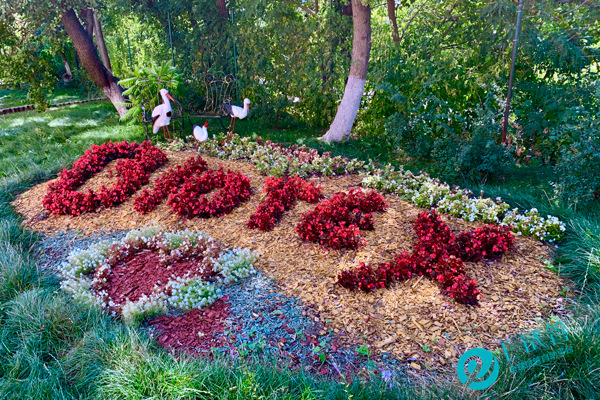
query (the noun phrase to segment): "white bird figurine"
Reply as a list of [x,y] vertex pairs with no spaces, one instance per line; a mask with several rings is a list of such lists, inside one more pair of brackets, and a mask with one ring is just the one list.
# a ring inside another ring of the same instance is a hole
[[200,142],[205,142],[208,138],[208,130],[207,132],[208,121],[206,121],[204,125],[205,126],[202,126],[194,125],[193,130],[193,135],[196,140]]
[[165,139],[167,139],[166,134],[167,132],[169,137],[168,140],[172,140],[168,128],[171,118],[173,110],[171,105],[170,100],[175,101],[169,94],[167,90],[163,88],[159,91],[163,100],[163,104],[161,104],[154,108],[152,112],[152,125],[154,134],[158,133],[159,130],[162,126],[163,130],[163,135]]
[[249,110],[250,100],[246,97],[243,102],[244,106],[243,108],[237,106],[233,106],[228,104],[223,104],[223,108],[226,113],[231,116],[230,128],[229,132],[233,132],[235,125],[235,119],[244,119],[247,115]]

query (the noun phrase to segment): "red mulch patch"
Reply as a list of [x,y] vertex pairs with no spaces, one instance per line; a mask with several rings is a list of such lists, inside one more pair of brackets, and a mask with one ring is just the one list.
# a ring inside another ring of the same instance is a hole
[[[227,343],[227,339],[223,335],[225,328],[225,321],[230,313],[230,305],[227,301],[229,296],[225,296],[208,307],[201,310],[195,309],[179,316],[161,316],[150,321],[147,325],[154,325],[158,334],[156,340],[163,346],[179,351],[183,351],[190,354],[210,353],[212,347],[222,347]],[[203,335],[199,335],[200,331]]]
[[125,302],[127,298],[134,302],[138,300],[145,294],[149,296],[157,289],[162,290],[173,276],[177,277],[192,276],[199,276],[204,275],[205,279],[212,271],[202,275],[201,269],[202,263],[197,260],[182,261],[164,266],[160,261],[158,254],[149,250],[143,250],[124,262],[112,267],[108,275],[106,284],[103,285],[107,292],[109,297],[117,306]]

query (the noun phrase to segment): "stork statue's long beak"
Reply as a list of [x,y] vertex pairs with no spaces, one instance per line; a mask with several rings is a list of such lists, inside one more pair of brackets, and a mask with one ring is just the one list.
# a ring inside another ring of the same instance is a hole
[[169,93],[166,93],[166,95],[171,101],[175,101]]

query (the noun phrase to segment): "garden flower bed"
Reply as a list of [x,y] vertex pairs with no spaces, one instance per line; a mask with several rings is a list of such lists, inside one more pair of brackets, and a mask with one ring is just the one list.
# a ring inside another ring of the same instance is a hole
[[[393,261],[395,255],[413,251],[418,242],[414,227],[416,218],[424,211],[396,194],[382,194],[388,208],[372,214],[373,230],[360,231],[362,243],[355,249],[328,249],[317,243],[305,242],[295,230],[306,214],[315,210],[316,205],[301,200],[283,213],[271,230],[248,229],[248,222],[268,196],[263,190],[267,179],[253,164],[246,161],[221,159],[202,155],[207,167],[216,171],[221,166],[225,169],[242,173],[248,179],[252,195],[227,214],[206,219],[179,217],[164,200],[152,210],[144,213],[136,211],[134,199],[146,189],[152,192],[161,174],[197,156],[195,151],[165,151],[169,161],[150,176],[150,182],[120,205],[79,216],[49,214],[39,208],[51,182],[43,183],[22,194],[13,204],[24,215],[26,226],[49,235],[58,234],[67,230],[78,230],[86,234],[108,230],[132,229],[154,224],[170,231],[190,229],[204,232],[226,248],[247,248],[260,256],[253,266],[268,277],[275,279],[280,295],[299,299],[307,315],[321,327],[315,334],[317,343],[330,334],[353,349],[365,345],[375,358],[387,355],[409,363],[414,368],[450,367],[464,350],[473,347],[497,348],[499,342],[533,325],[536,319],[563,312],[563,299],[560,293],[565,284],[544,266],[550,254],[546,244],[523,236],[515,235],[513,247],[498,259],[463,261],[466,276],[475,281],[480,294],[477,306],[459,304],[446,295],[434,280],[416,275],[402,281],[390,282],[388,289],[366,292],[349,290],[336,283],[340,272],[354,269],[362,263],[376,265]],[[316,187],[321,186],[325,201],[340,192],[346,193],[361,186],[364,177],[357,174],[322,176],[316,174],[311,177]],[[443,214],[441,218],[453,235],[460,238],[460,232],[472,231],[483,226],[483,220],[467,221]],[[114,183],[114,161],[80,187],[80,191]]]
[[186,231],[165,234],[155,227],[139,230],[131,230],[122,241],[100,242],[87,249],[77,249],[71,252],[66,262],[60,266],[61,287],[79,301],[97,305],[110,311],[113,315],[121,317],[128,324],[135,325],[151,316],[165,314],[169,306],[184,310],[199,309],[212,303],[221,296],[221,290],[217,285],[233,283],[255,272],[253,264],[256,258],[250,251],[237,249],[222,252],[219,244],[205,234]]

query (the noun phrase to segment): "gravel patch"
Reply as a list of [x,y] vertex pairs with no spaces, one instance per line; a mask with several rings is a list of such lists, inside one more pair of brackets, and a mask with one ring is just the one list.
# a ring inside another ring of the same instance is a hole
[[42,268],[53,273],[58,274],[61,263],[65,261],[72,250],[79,248],[85,249],[92,245],[101,241],[117,241],[123,239],[129,230],[124,230],[112,232],[99,232],[86,236],[81,231],[69,230],[67,231],[52,235],[42,234],[41,242],[43,253],[41,260]]

